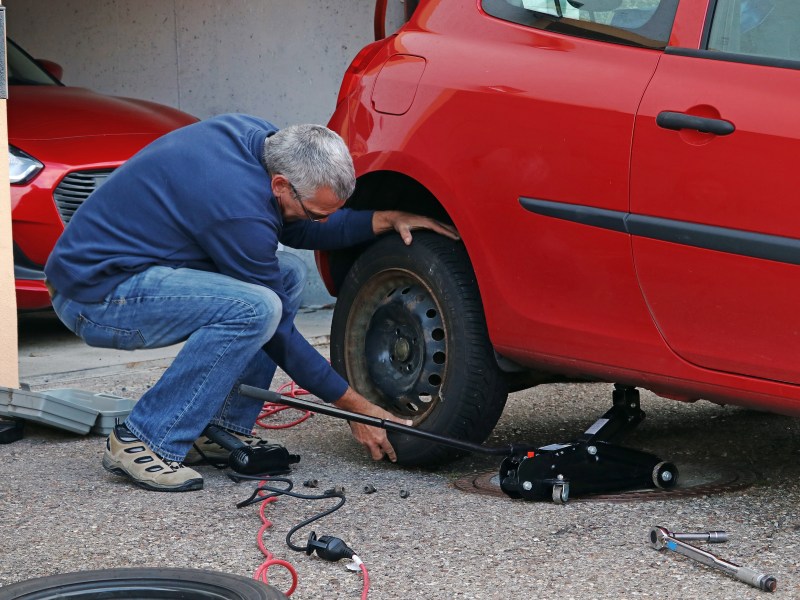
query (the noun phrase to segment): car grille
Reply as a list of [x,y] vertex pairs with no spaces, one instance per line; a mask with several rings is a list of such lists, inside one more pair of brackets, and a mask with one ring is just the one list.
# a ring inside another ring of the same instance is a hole
[[59,184],[56,188],[53,195],[60,215],[65,225],[68,224],[75,212],[81,205],[86,198],[106,180],[114,169],[101,170],[76,172],[69,173]]

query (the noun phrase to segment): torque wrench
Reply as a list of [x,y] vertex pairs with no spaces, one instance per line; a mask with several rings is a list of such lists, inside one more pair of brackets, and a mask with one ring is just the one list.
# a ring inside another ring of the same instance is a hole
[[[685,556],[706,565],[720,570],[747,584],[765,591],[774,592],[777,588],[777,581],[775,577],[748,567],[743,567],[722,559],[707,551],[700,549],[677,538],[665,528],[656,526],[650,530],[650,545],[657,550],[666,549]],[[707,534],[682,534],[687,535],[709,535]]]

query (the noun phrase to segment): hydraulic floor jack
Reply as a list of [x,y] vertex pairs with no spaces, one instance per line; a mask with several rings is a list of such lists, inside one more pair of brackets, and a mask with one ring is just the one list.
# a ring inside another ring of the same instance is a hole
[[678,471],[674,464],[664,461],[652,454],[611,443],[636,427],[646,416],[641,409],[638,389],[616,384],[612,396],[614,405],[575,441],[548,445],[522,455],[510,455],[502,463],[500,469],[500,487],[508,496],[530,500],[551,498],[556,503],[566,502],[571,493],[578,495],[651,487],[668,488],[677,485]]
[[676,466],[652,454],[616,445],[610,442],[629,432],[644,419],[645,415],[640,406],[638,389],[616,384],[613,394],[613,406],[575,441],[538,447],[528,444],[517,443],[499,447],[488,447],[443,436],[390,421],[342,410],[330,405],[284,396],[272,391],[242,384],[239,390],[241,394],[266,402],[272,402],[409,435],[465,451],[504,456],[500,469],[500,487],[509,497],[530,500],[552,500],[557,503],[567,502],[571,493],[576,495],[655,487],[666,488],[676,486],[678,475]]

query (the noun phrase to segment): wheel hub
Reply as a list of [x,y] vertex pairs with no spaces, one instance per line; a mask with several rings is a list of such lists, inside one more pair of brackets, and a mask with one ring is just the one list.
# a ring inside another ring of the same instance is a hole
[[444,328],[440,312],[433,300],[424,288],[416,284],[391,290],[376,307],[369,323],[365,338],[367,365],[370,377],[395,412],[409,416],[418,417],[427,412],[438,397],[444,374],[446,351]]
[[408,339],[402,337],[397,339],[394,348],[394,355],[398,361],[404,362],[408,360],[410,356],[411,350],[411,346]]

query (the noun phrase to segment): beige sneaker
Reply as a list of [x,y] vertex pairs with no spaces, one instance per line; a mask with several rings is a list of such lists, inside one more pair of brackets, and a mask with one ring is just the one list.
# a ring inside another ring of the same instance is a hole
[[178,462],[162,460],[143,442],[137,438],[123,425],[116,425],[108,438],[102,464],[106,470],[117,475],[128,477],[137,485],[146,489],[156,491],[178,492],[200,490],[203,486],[203,479],[200,474]]
[[[202,436],[197,439],[185,458],[184,462],[189,465],[208,464],[223,464],[227,465],[231,452],[205,436]],[[259,436],[229,432],[247,446],[252,447],[257,447],[268,444],[267,440],[257,437]]]

